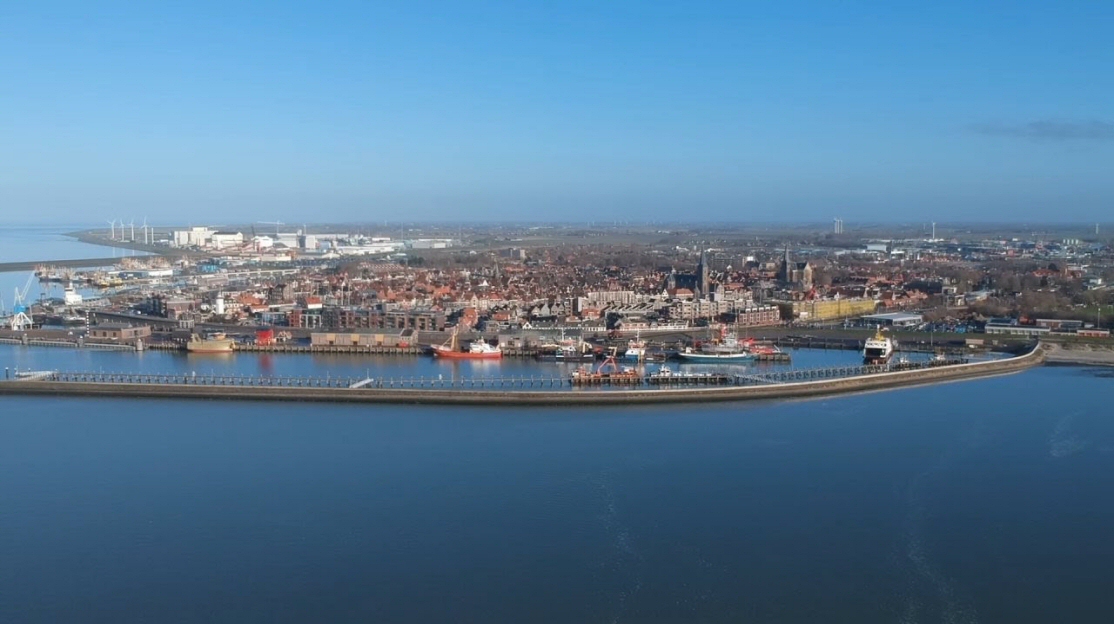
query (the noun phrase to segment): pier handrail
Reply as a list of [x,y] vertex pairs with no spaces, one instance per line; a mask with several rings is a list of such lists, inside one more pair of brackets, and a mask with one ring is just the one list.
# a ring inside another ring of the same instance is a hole
[[[166,373],[63,371],[53,371],[37,378],[63,382],[105,383],[176,384],[214,386],[327,387],[354,389],[370,387],[381,388],[426,388],[445,387],[516,388],[551,385],[564,385],[572,379],[564,377],[489,376],[451,378],[447,380],[442,377],[376,377],[355,378],[326,376],[314,377],[257,376],[213,373],[197,375],[197,371]],[[723,381],[740,386],[751,384],[781,384],[812,380],[844,378],[933,367],[932,362],[910,362],[885,365],[871,365],[806,368],[746,374],[706,373],[675,373],[667,375],[645,375],[634,378],[638,385],[667,384],[679,385]],[[948,366],[961,365],[957,360],[944,363]],[[602,378],[595,385],[607,385],[607,378]],[[629,385],[630,380],[624,379],[624,384]]]
[[1028,353],[1011,358],[838,377],[806,378],[776,383],[716,386],[712,385],[669,387],[556,390],[568,381],[551,377],[551,388],[524,387],[526,378],[516,379],[517,389],[508,390],[495,384],[496,378],[467,378],[456,380],[445,390],[443,379],[378,380],[359,388],[347,387],[360,381],[354,378],[300,378],[200,375],[185,373],[83,373],[61,372],[42,380],[7,380],[0,384],[0,393],[94,396],[190,398],[383,403],[430,403],[472,405],[589,405],[682,402],[757,400],[810,397],[915,385],[1016,372],[1040,363],[1043,358],[1044,347],[1039,345]]

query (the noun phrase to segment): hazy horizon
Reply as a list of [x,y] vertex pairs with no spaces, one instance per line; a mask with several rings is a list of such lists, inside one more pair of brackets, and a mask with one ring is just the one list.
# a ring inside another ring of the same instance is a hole
[[[501,220],[458,220],[412,219],[403,221],[397,220],[310,220],[299,222],[283,222],[280,227],[285,233],[307,227],[311,231],[315,230],[351,227],[360,230],[391,232],[400,228],[457,228],[513,227],[547,229],[565,229],[596,228],[600,230],[630,228],[659,228],[678,231],[722,227],[731,231],[791,229],[819,233],[831,233],[832,221],[802,220],[777,221],[771,220],[728,221],[705,220],[675,221],[602,220],[588,221],[550,221],[513,219]],[[843,235],[851,237],[861,233],[868,234],[881,230],[905,231],[920,230],[928,232],[934,224],[940,233],[965,231],[1006,234],[1030,231],[1034,234],[1077,234],[1084,238],[1093,238],[1098,224],[1100,238],[1108,238],[1114,230],[1114,222],[1050,221],[1019,220],[1014,222],[970,220],[966,221],[914,222],[909,220],[845,222]],[[164,231],[199,226],[218,228],[253,229],[261,235],[275,230],[275,222],[240,220],[195,221],[189,222],[147,223],[153,230]],[[106,221],[102,223],[88,222],[51,223],[47,222],[7,222],[9,228],[29,230],[48,230],[64,234],[98,230],[109,231],[111,225]],[[135,228],[141,229],[142,220],[135,220]],[[121,225],[118,220],[112,227],[119,229]]]
[[1100,223],[1114,204],[1114,117],[1108,72],[1114,53],[1107,40],[1114,18],[1114,5],[1058,6],[1019,1],[1004,9],[960,3],[907,6],[800,2],[773,7],[717,3],[566,3],[543,8],[514,3],[390,5],[296,3],[151,5],[62,3],[3,6],[0,46],[0,206],[0,224],[96,224],[114,218],[158,223],[341,222],[814,222],[840,217],[846,222]]

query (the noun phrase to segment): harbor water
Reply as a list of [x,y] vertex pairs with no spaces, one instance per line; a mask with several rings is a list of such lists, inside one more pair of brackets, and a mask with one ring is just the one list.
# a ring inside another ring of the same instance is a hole
[[[424,355],[402,356],[343,354],[277,354],[255,353],[193,354],[170,351],[150,351],[140,352],[107,350],[30,347],[0,345],[0,366],[14,370],[51,370],[75,372],[143,373],[296,377],[393,378],[416,378],[450,380],[504,377],[568,378],[578,367],[595,367],[600,363],[565,363],[537,361],[533,358],[506,357],[500,360],[443,360]],[[699,364],[671,362],[667,365],[676,371],[704,373],[745,374],[783,370],[791,368],[811,368],[862,364],[858,351],[797,349],[790,351],[792,359],[790,364],[747,361],[729,364]],[[638,366],[633,363],[619,363],[651,373],[660,367],[654,363]],[[910,354],[910,357],[926,358],[928,354]]]
[[[1109,591],[1110,527],[1114,522],[1114,429],[1104,404],[1113,378],[1101,369],[1044,367],[1011,376],[810,401],[626,408],[522,409],[5,397],[0,409],[0,621],[351,622],[529,621],[534,622],[1106,622],[1114,600]],[[197,368],[194,358],[168,353],[122,353],[4,347],[3,357],[37,368]],[[208,363],[248,371],[356,370],[367,363],[338,358],[237,356]],[[438,366],[417,357],[409,366]]]
[[[92,258],[121,258],[148,255],[144,252],[98,245],[82,242],[66,234],[95,227],[108,228],[106,223],[102,225],[44,226],[10,226],[0,229],[0,262],[30,262],[41,261],[48,266],[51,260],[68,260]],[[27,288],[27,301],[33,302],[45,298],[62,298],[63,284],[41,282],[33,278],[32,271],[9,271],[0,273],[0,312],[11,309],[14,304],[14,291]],[[81,293],[88,297],[97,295],[97,290],[80,289]]]
[[58,260],[72,260],[90,258],[123,257],[142,253],[82,242],[67,234],[77,231],[97,227],[108,229],[108,223],[98,226],[5,226],[0,233],[0,263],[9,262],[22,262]]

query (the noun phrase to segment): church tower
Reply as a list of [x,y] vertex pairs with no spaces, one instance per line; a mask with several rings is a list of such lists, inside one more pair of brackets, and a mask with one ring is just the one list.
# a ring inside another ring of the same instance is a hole
[[793,280],[793,265],[790,256],[789,246],[787,242],[784,251],[784,255],[779,269],[778,276],[779,281],[788,286]]
[[808,261],[802,262],[795,262],[791,260],[788,243],[787,244],[778,274],[778,278],[783,287],[809,289],[813,287],[813,269],[811,265]]

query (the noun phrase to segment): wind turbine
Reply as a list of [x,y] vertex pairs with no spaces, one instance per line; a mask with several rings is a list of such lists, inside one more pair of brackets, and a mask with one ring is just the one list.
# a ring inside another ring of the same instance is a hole
[[142,224],[142,228],[144,235],[144,245],[150,245],[148,234],[149,230],[147,222],[147,217],[145,216]]
[[135,242],[134,229],[135,224],[134,219],[129,223],[131,233],[130,242],[134,243]]
[[35,274],[29,275],[29,277],[22,291],[17,287],[14,290],[13,314],[10,320],[10,328],[14,331],[23,331],[31,329],[33,325],[31,317],[27,314],[28,310],[25,300]]
[[107,221],[110,225],[110,240],[115,240],[115,225],[116,221],[114,220],[110,220],[112,221]]

